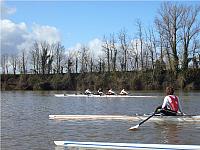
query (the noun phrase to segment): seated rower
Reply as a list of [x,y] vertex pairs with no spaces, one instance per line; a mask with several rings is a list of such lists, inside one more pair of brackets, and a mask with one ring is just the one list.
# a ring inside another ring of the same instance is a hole
[[100,87],[97,92],[98,92],[98,95],[104,95],[103,91]]
[[85,95],[89,95],[93,93],[88,89],[85,90]]
[[123,88],[119,94],[122,95],[128,95],[128,91],[127,93]]
[[112,91],[112,89],[109,89],[107,93],[107,95],[115,95],[115,93],[116,92]]
[[166,95],[167,95],[164,99],[162,106],[157,107],[156,112],[157,113],[161,113],[162,115],[171,116],[176,116],[178,114],[184,115],[184,112],[183,114],[182,110],[178,96],[176,96],[174,95],[174,91],[173,87],[167,87],[166,90]]

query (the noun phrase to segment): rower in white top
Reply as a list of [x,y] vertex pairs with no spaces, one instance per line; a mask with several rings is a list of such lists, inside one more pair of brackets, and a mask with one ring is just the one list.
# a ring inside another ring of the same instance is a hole
[[111,90],[113,89],[109,89],[107,93],[105,94],[108,95],[116,95],[114,91]]
[[119,94],[122,95],[128,95],[128,91],[127,93],[123,88]]
[[85,95],[89,95],[93,93],[88,89],[85,90]]
[[100,96],[104,95],[103,91],[100,87],[97,92],[99,96],[100,94]]
[[166,95],[165,97],[162,105],[156,108],[156,113],[161,113],[163,115],[169,116],[184,115],[183,111],[182,110],[180,102],[178,96],[174,95],[174,88],[170,86],[166,87]]

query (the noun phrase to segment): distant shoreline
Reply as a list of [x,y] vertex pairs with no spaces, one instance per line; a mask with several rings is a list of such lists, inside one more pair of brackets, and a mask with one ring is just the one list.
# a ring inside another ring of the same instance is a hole
[[166,86],[171,85],[177,89],[190,90],[200,90],[200,69],[194,69],[196,70],[191,69],[186,74],[180,73],[178,74],[177,79],[171,72],[165,71],[158,73],[152,75],[152,71],[142,71],[120,72],[111,72],[99,73],[95,72],[91,73],[83,73],[49,74],[19,74],[15,75],[11,74],[1,74],[1,91],[18,90],[58,90],[79,91],[83,91],[88,88],[94,91],[101,87],[104,90],[106,90],[109,88],[120,91],[121,89],[132,90],[163,90]]

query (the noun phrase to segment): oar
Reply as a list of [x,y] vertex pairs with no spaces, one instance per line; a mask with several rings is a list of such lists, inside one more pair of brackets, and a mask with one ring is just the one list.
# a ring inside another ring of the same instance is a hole
[[141,125],[151,118],[157,113],[155,111],[153,114],[138,124],[134,126],[129,128],[129,130],[134,130],[138,129],[140,125]]

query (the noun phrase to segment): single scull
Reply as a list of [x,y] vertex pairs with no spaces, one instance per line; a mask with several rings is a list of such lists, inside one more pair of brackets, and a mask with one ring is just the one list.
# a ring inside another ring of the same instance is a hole
[[[140,121],[145,119],[150,115],[136,115],[132,116],[122,115],[49,115],[49,119],[67,120],[123,120]],[[150,119],[150,121],[154,121],[155,122],[160,121],[164,121],[181,122],[179,121],[186,122],[199,122],[200,120],[200,115],[186,115],[182,116],[155,116]]]

